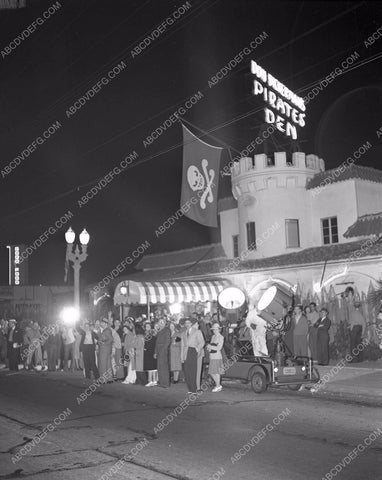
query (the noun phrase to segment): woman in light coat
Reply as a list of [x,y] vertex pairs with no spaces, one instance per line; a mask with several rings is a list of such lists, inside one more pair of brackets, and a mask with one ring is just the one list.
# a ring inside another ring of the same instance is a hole
[[221,375],[224,373],[224,368],[222,356],[222,350],[224,342],[224,338],[220,332],[221,328],[218,323],[214,323],[211,328],[213,334],[210,342],[207,346],[207,350],[208,350],[210,354],[209,373],[215,382],[215,386],[212,390],[213,393],[220,392],[222,389],[220,382]]
[[171,333],[170,358],[170,370],[173,376],[173,382],[174,384],[178,383],[180,371],[182,370],[181,353],[181,334],[177,329],[175,323],[171,322],[169,326]]
[[136,335],[134,344],[135,352],[135,368],[136,372],[137,384],[142,385],[146,385],[147,381],[147,375],[144,369],[144,331],[141,325],[136,325],[135,329]]

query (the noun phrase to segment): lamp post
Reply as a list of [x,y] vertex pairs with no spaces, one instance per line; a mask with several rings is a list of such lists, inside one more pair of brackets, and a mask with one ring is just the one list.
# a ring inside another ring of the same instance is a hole
[[65,238],[67,243],[67,247],[66,258],[68,262],[72,261],[73,265],[74,275],[74,304],[75,308],[79,311],[80,305],[80,272],[81,264],[86,260],[87,256],[87,246],[90,240],[90,236],[88,232],[84,228],[79,237],[81,245],[81,252],[78,243],[75,248],[73,253],[73,246],[75,239],[76,235],[71,226],[65,234]]

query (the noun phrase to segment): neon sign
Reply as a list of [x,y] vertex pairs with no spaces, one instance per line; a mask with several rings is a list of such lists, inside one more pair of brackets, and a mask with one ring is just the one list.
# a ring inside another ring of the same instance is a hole
[[26,247],[25,245],[11,245],[7,247],[9,251],[9,285],[16,285],[16,286],[28,284],[28,258],[23,258],[23,253]]
[[251,72],[258,78],[254,80],[253,95],[262,95],[264,100],[271,108],[265,107],[264,110],[266,123],[274,124],[278,130],[287,136],[291,136],[293,140],[297,139],[297,126],[305,127],[305,113],[306,108],[303,99],[290,90],[255,62],[251,60]]
[[20,270],[19,266],[20,262],[20,251],[18,246],[15,246],[14,251],[14,283],[15,285],[19,285],[20,283]]

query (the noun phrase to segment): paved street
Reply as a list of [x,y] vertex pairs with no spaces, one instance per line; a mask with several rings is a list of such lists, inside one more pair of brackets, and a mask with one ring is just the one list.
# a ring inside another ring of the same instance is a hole
[[[76,399],[89,385],[80,374],[8,372],[2,371],[0,379],[0,453],[0,479],[25,477],[44,480],[113,478],[118,479],[199,479],[320,480],[338,464],[336,478],[350,480],[373,480],[379,477],[382,470],[382,434],[371,435],[378,427],[382,428],[382,411],[379,405],[369,405],[348,401],[341,401],[281,390],[273,390],[261,395],[254,395],[248,386],[227,384],[220,394],[204,393],[193,403],[176,417],[174,411],[188,395],[184,383],[165,389],[115,384],[101,386],[79,406]],[[15,456],[41,430],[69,408],[71,413],[25,455],[23,449],[18,461]],[[111,468],[129,452],[129,461],[125,462],[112,473]],[[362,453],[358,450],[345,460],[346,456],[360,444],[365,445],[365,438],[367,445]],[[166,417],[172,421],[162,429],[157,425]]]

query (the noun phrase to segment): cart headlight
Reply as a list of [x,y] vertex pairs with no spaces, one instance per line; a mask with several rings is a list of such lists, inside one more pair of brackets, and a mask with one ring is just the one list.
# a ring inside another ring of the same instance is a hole
[[277,374],[278,370],[278,367],[275,367],[274,369],[274,373],[275,371]]
[[302,366],[301,370],[304,371],[306,370],[306,367],[304,366]]

